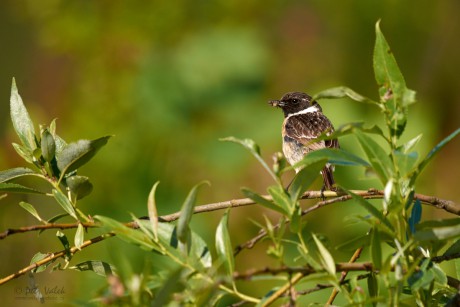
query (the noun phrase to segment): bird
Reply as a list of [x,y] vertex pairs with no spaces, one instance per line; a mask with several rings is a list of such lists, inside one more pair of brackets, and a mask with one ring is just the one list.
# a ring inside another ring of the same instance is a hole
[[[284,120],[282,126],[282,138],[283,144],[282,146],[284,155],[289,164],[293,166],[300,161],[311,152],[317,150],[324,148],[341,148],[337,139],[315,141],[320,135],[324,134],[328,136],[334,132],[334,128],[330,120],[323,114],[321,106],[307,94],[302,92],[288,92],[278,100],[269,100],[270,106],[281,108],[284,114]],[[334,166],[328,163],[324,167],[321,172],[324,184],[321,191],[328,190],[337,191],[333,175]],[[295,168],[296,174],[300,171],[301,167]]]

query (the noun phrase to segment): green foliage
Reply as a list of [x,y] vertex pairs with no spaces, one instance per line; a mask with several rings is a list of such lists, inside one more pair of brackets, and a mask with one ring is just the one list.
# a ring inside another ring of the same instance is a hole
[[[276,153],[272,168],[262,157],[260,148],[253,140],[230,137],[222,139],[242,146],[253,155],[275,182],[267,188],[268,195],[262,195],[249,188],[241,188],[243,194],[278,218],[276,225],[265,214],[263,223],[254,223],[261,229],[251,246],[263,238],[269,243],[265,253],[274,259],[275,267],[267,268],[260,277],[256,267],[246,277],[254,285],[260,280],[269,280],[270,286],[249,294],[242,293],[238,280],[240,264],[245,260],[232,245],[233,239],[230,222],[230,209],[226,210],[216,228],[214,245],[209,243],[195,231],[192,223],[198,190],[204,182],[194,186],[184,201],[176,223],[169,223],[158,216],[156,197],[158,182],[153,185],[147,200],[148,219],[132,216],[133,223],[124,223],[107,216],[88,217],[77,205],[79,200],[91,193],[93,186],[88,177],[79,174],[80,170],[109,140],[110,136],[68,143],[56,134],[56,122],[52,121],[48,127],[41,127],[38,135],[13,81],[11,95],[11,119],[21,144],[12,144],[16,151],[31,167],[27,168],[19,167],[0,172],[0,192],[34,193],[53,198],[61,214],[48,219],[44,218],[32,204],[20,202],[20,206],[46,227],[62,218],[71,218],[75,223],[73,240],[69,240],[64,232],[58,231],[56,237],[63,247],[64,267],[59,262],[53,269],[91,271],[123,289],[122,294],[116,293],[111,286],[104,295],[117,305],[216,305],[242,301],[264,306],[278,300],[288,301],[285,294],[302,289],[302,284],[312,283],[334,287],[349,305],[376,305],[383,302],[389,305],[414,304],[435,306],[453,297],[456,291],[451,288],[446,270],[438,263],[444,260],[454,262],[458,279],[460,242],[460,219],[433,221],[422,221],[422,200],[416,197],[416,180],[437,152],[460,133],[460,127],[442,141],[421,160],[415,149],[422,135],[413,137],[405,143],[400,142],[408,120],[409,106],[415,102],[415,92],[407,88],[404,78],[377,22],[373,61],[375,78],[378,86],[378,100],[370,99],[344,86],[332,88],[315,95],[315,99],[347,98],[373,106],[383,115],[384,127],[365,127],[365,123],[349,123],[339,127],[331,136],[321,135],[316,141],[349,135],[354,138],[362,149],[363,156],[341,149],[325,149],[314,151],[293,167],[287,165],[282,155]],[[338,275],[336,250],[330,246],[328,237],[311,231],[303,217],[326,205],[349,200],[364,209],[365,214],[344,217],[356,221],[348,228],[360,233],[348,242],[344,242],[336,249],[365,251],[362,269],[371,271],[360,275],[350,272],[348,280],[341,280]],[[85,241],[87,223],[106,231],[108,236],[113,236],[141,249],[150,257],[161,257],[164,264],[142,274],[119,274],[113,265],[100,260],[89,260],[70,266],[73,254],[89,245],[105,239],[104,235],[93,241]],[[349,189],[355,182],[339,183],[339,192],[325,192],[324,196],[332,199],[322,200],[315,206],[302,210],[300,201],[326,163],[357,168],[376,177],[383,192],[357,191]],[[49,191],[43,192],[11,181],[19,180],[27,176],[34,176],[50,185]],[[49,254],[37,253],[31,261],[35,273],[43,271],[56,260],[45,261]],[[288,186],[283,181],[283,173],[301,168]],[[298,295],[290,295],[293,300]]]

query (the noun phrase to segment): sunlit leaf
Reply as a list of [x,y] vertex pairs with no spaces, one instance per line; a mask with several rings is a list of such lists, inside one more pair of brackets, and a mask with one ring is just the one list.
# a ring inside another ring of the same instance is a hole
[[[36,263],[48,257],[50,255],[48,254],[44,254],[40,252],[37,252],[33,257],[30,262],[31,265]],[[46,270],[47,267],[54,262],[54,260],[46,263],[37,267],[32,270],[33,273],[38,273],[43,271]]]
[[205,183],[209,185],[209,182],[205,181],[196,185],[192,188],[183,204],[181,209],[181,213],[177,225],[177,236],[180,242],[186,243],[188,236],[190,231],[189,224],[193,215],[194,208],[196,201],[196,197],[198,188]]
[[460,225],[456,225],[454,226],[440,227],[420,230],[415,232],[414,237],[416,240],[421,241],[433,241],[449,239],[454,238],[460,236]]
[[43,220],[40,216],[36,210],[31,204],[24,202],[20,202],[19,205],[26,210],[31,214],[38,220],[41,222],[43,222]]
[[326,271],[333,275],[336,273],[336,268],[334,260],[332,256],[329,251],[325,248],[321,241],[317,238],[315,234],[312,234],[313,239],[317,246],[319,252],[321,256],[321,262],[323,266]]
[[157,181],[153,186],[149,194],[148,199],[147,205],[148,209],[149,220],[151,224],[153,233],[155,239],[158,239],[158,215],[155,197],[156,190],[159,183],[159,181]]
[[273,203],[273,202],[266,199],[260,195],[247,188],[242,187],[244,188],[241,188],[242,193],[247,197],[251,199],[255,202],[267,208],[278,212],[282,214],[287,214],[290,212],[287,212],[280,207],[275,204],[277,203]]
[[45,129],[41,136],[41,147],[42,155],[45,161],[49,162],[53,159],[55,155],[56,145],[54,139],[54,138],[50,132],[46,129]]
[[74,243],[76,248],[80,249],[84,242],[84,228],[82,224],[80,223],[79,222],[76,233],[75,234]]
[[358,102],[370,104],[379,105],[379,103],[361,95],[349,88],[344,86],[339,86],[341,87],[337,87],[324,90],[319,93],[315,95],[314,94],[313,100],[322,99],[336,99],[341,98],[348,97],[353,100]]
[[422,137],[424,135],[420,134],[419,135],[405,143],[403,146],[403,152],[405,153],[409,153],[418,143]]
[[61,192],[55,189],[53,189],[53,195],[56,200],[67,213],[75,219],[78,220],[75,210],[72,204],[68,198]]
[[83,272],[84,271],[91,271],[101,276],[106,277],[110,275],[112,275],[116,272],[116,268],[110,264],[109,263],[98,260],[88,260],[69,267],[67,268],[70,269],[75,270]]
[[64,147],[62,151],[58,153],[56,158],[58,167],[61,172],[61,176],[70,172],[77,169],[88,162],[97,152],[101,148],[106,144],[111,136],[107,136],[94,140],[80,140],[74,143],[71,143]]
[[219,257],[224,263],[227,269],[228,275],[232,276],[234,269],[234,260],[233,251],[230,239],[229,230],[228,232],[228,227],[229,209],[224,214],[217,228],[216,233],[216,250]]
[[21,177],[30,175],[34,175],[35,173],[34,171],[28,168],[18,167],[19,168],[14,168],[2,171],[0,171],[0,183],[15,179]]
[[34,158],[33,157],[32,150],[27,149],[25,146],[20,145],[16,143],[12,143],[12,145],[15,150],[18,154],[20,156],[27,162],[29,163],[33,163]]
[[13,183],[0,183],[0,192],[16,193],[27,194],[46,194],[42,192],[32,188],[26,187],[22,185]]
[[28,150],[33,151],[37,146],[35,140],[35,131],[33,123],[21,98],[18,92],[16,85],[15,79],[13,77],[12,83],[10,101],[10,110],[13,126],[18,136],[22,143]]

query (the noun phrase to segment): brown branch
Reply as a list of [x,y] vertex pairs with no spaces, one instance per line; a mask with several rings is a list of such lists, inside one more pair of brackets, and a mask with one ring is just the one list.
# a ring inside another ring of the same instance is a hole
[[[337,288],[334,288],[325,306],[332,305],[338,293],[338,292]],[[354,263],[360,256],[363,249],[362,247],[361,247],[357,249],[352,256],[349,261],[349,263]],[[341,277],[339,281],[339,283],[341,283],[345,280],[348,273],[348,271],[343,270],[341,273]]]
[[[40,266],[51,262],[57,259],[66,255],[68,251],[67,250],[63,250],[58,252],[50,254],[50,255],[22,269],[17,272],[5,277],[0,280],[0,285],[1,285],[13,279],[17,278],[34,269]],[[113,233],[108,233],[98,236],[86,241],[84,241],[80,248],[74,247],[70,248],[70,254],[74,255],[74,254],[91,245],[111,237],[116,235]]]
[[[276,268],[267,267],[260,269],[251,269],[244,272],[234,272],[232,277],[236,280],[250,280],[254,277],[260,275],[276,275],[284,273],[290,274],[299,273],[303,274],[304,276],[319,272],[313,268],[309,266],[301,267],[291,267],[283,266]],[[347,262],[342,263],[336,263],[336,271],[373,271],[373,266],[371,262],[353,263]]]
[[[303,215],[322,207],[332,203],[350,200],[351,196],[338,192],[324,191],[323,196],[321,191],[306,191],[300,199],[308,199],[333,198],[328,200],[322,201],[304,211]],[[193,209],[195,214],[225,209],[251,205],[256,203],[249,198],[238,199],[220,202],[197,206]],[[8,229],[0,234],[0,240],[14,234],[40,230],[55,229],[70,229],[78,227],[79,222],[74,223],[54,223],[42,225],[35,225],[12,229]],[[445,200],[430,196],[419,194],[415,194],[413,199],[419,199],[422,203],[431,205],[457,215],[460,215],[460,205],[450,200]],[[374,198],[383,198],[383,191],[374,189],[368,190],[356,190],[352,192],[367,199]],[[160,222],[171,222],[177,220],[180,215],[180,211],[170,214],[158,217]],[[82,223],[85,228],[99,227],[97,223],[90,223]],[[136,222],[129,222],[124,224],[129,227],[137,228]],[[270,201],[272,200],[271,196],[265,194],[263,197]],[[141,219],[148,219],[148,217],[141,217]],[[238,254],[239,250],[234,252]]]

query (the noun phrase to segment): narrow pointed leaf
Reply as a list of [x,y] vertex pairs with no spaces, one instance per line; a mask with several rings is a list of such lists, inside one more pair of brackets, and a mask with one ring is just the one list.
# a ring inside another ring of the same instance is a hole
[[21,177],[31,175],[35,175],[34,171],[28,168],[19,167],[17,168],[9,169],[4,171],[0,171],[0,183],[15,179]]
[[84,242],[84,228],[82,224],[80,223],[79,222],[76,233],[75,234],[74,243],[77,248],[80,249]]
[[178,221],[177,228],[177,236],[180,242],[186,243],[190,231],[189,224],[193,215],[194,207],[195,207],[197,191],[199,187],[205,183],[209,185],[209,182],[205,181],[196,185],[192,188],[182,206],[181,213]]
[[372,260],[373,264],[376,269],[380,269],[382,266],[382,255],[381,242],[380,235],[379,231],[377,227],[372,228],[371,245],[371,252]]
[[25,194],[46,194],[42,192],[32,188],[26,187],[22,185],[13,183],[0,183],[0,192],[16,193]]
[[414,237],[416,240],[421,241],[435,241],[455,238],[460,236],[460,225],[455,225],[457,226],[436,227],[438,228],[425,229],[415,232]]
[[341,87],[336,87],[324,90],[319,93],[315,95],[314,94],[313,100],[322,99],[336,99],[341,98],[348,97],[353,100],[358,102],[370,104],[379,105],[379,103],[373,100],[361,95],[358,93],[349,88],[344,86],[339,86]]
[[389,157],[383,148],[370,137],[363,133],[357,131],[355,134],[358,141],[366,154],[368,158],[370,163],[378,176],[382,184],[386,184],[392,173],[391,169],[392,163]]
[[403,151],[404,153],[408,153],[413,150],[413,149],[418,143],[422,137],[424,135],[420,134],[419,135],[405,143],[403,146]]
[[291,215],[294,205],[295,202],[292,201],[289,196],[285,191],[284,189],[279,186],[270,186],[268,189],[269,194],[271,195],[275,204],[279,207],[289,216]]
[[12,143],[12,145],[15,150],[19,156],[23,158],[26,162],[31,163],[33,163],[34,158],[31,150],[28,149],[24,146],[20,145],[16,143]]
[[441,149],[459,134],[460,134],[460,128],[458,128],[452,133],[435,146],[420,163],[417,168],[413,175],[412,175],[410,184],[413,185],[418,176],[422,171],[426,165],[427,165],[437,152]]
[[108,140],[111,136],[106,136],[92,141],[88,140],[80,140],[74,143],[71,143],[64,147],[61,152],[58,153],[57,157],[57,165],[62,174],[61,176],[70,172],[77,169],[88,162],[96,154],[98,150],[106,144]]
[[336,268],[335,263],[333,258],[329,252],[322,243],[316,236],[315,234],[312,234],[312,236],[320,254],[321,258],[321,262],[323,266],[326,271],[333,275],[336,273]]
[[154,237],[157,241],[158,237],[158,215],[155,197],[156,190],[159,183],[159,181],[157,181],[153,186],[149,194],[147,203],[149,220],[151,224]]
[[422,208],[421,203],[419,199],[417,199],[414,203],[409,220],[408,220],[410,232],[413,233],[415,233],[416,229],[416,225],[420,222],[422,214]]
[[31,204],[24,202],[20,202],[19,205],[31,214],[38,220],[41,222],[45,221],[40,217],[40,216],[36,210]]
[[41,147],[42,155],[45,161],[49,162],[54,159],[55,154],[56,146],[54,138],[50,132],[46,129],[45,129],[41,136]]
[[10,110],[13,126],[19,138],[24,146],[32,152],[36,147],[35,136],[35,131],[33,123],[21,98],[18,92],[16,85],[15,79],[13,78],[11,90],[10,103]]
[[81,199],[88,195],[92,192],[93,188],[93,186],[88,177],[75,175],[76,176],[71,176],[66,178],[65,180],[67,185],[72,193],[77,196],[77,199]]
[[267,208],[278,212],[282,214],[288,214],[288,212],[285,212],[282,208],[278,206],[274,203],[272,201],[268,200],[255,192],[247,188],[242,187],[244,188],[241,188],[242,193],[247,197]]
[[112,275],[114,275],[116,271],[116,268],[110,264],[109,263],[98,260],[91,260],[79,263],[74,266],[71,266],[67,268],[69,269],[76,270],[81,272],[86,271],[91,271],[97,274],[98,275],[105,277]]
[[78,220],[75,210],[72,204],[68,198],[61,192],[55,189],[53,189],[53,195],[56,200],[61,207],[71,216],[75,219]]
[[357,195],[350,191],[348,191],[342,187],[341,188],[341,189],[351,196],[360,205],[366,209],[369,213],[380,221],[383,225],[387,226],[390,231],[393,231],[393,227],[391,223],[389,221],[383,214],[383,213],[376,208],[369,202],[361,196]]
[[232,276],[234,269],[234,260],[233,251],[230,239],[229,230],[228,232],[228,227],[229,209],[224,214],[217,228],[216,233],[216,248],[217,254],[221,259],[224,263],[227,269],[228,276]]
[[289,193],[292,201],[296,201],[311,185],[319,175],[327,160],[323,159],[318,161],[304,167],[298,172],[291,183],[289,187]]
[[59,231],[57,231],[56,235],[63,246],[65,250],[66,256],[65,256],[67,261],[69,261],[72,257],[70,250],[71,247],[67,237],[63,232]]

